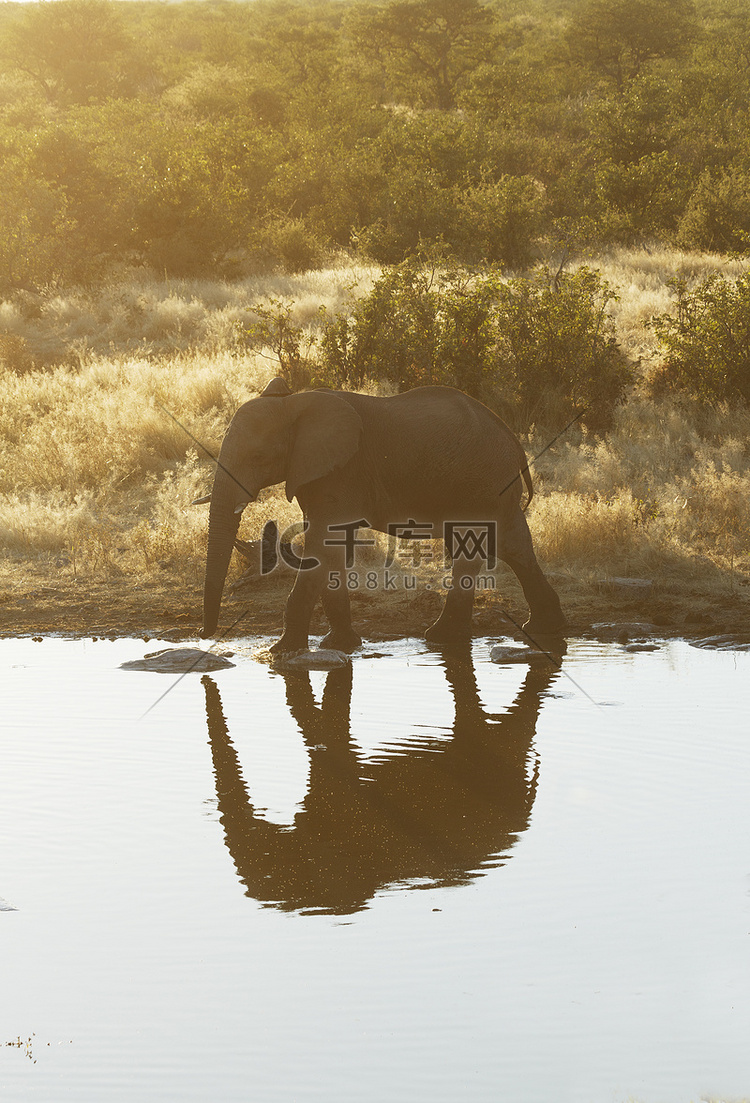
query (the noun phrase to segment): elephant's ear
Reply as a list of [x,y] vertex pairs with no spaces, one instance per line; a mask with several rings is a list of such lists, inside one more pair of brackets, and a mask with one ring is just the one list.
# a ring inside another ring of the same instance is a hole
[[286,477],[286,496],[289,501],[296,496],[300,487],[319,478],[344,465],[358,450],[363,426],[359,414],[344,400],[334,394],[318,391],[295,395],[286,400],[295,407],[293,431]]

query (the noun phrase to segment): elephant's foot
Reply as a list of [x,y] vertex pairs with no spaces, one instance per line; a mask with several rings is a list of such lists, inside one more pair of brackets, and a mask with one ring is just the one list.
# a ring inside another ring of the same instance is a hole
[[563,639],[567,632],[567,623],[562,614],[554,616],[545,616],[538,614],[532,614],[528,621],[523,625],[523,631],[529,638],[536,640],[541,638],[550,639]]
[[350,653],[362,645],[362,638],[352,629],[347,629],[332,629],[321,641],[319,645],[319,649],[324,649],[337,650],[346,653]]
[[308,636],[297,633],[295,634],[285,631],[281,638],[269,648],[270,653],[278,655],[296,651],[303,651],[308,649]]
[[428,642],[440,646],[453,646],[466,644],[472,640],[471,622],[441,617],[425,631],[425,638]]

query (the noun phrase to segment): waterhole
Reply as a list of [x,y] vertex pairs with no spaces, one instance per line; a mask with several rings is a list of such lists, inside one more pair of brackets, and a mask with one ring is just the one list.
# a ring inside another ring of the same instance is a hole
[[237,645],[226,670],[167,674],[120,669],[164,642],[0,640],[3,698],[0,734],[0,1097],[11,1100],[338,1103],[675,1101],[750,1097],[750,652],[698,649],[683,641],[661,642],[653,652],[630,652],[620,645],[571,640],[562,666],[491,663],[492,640],[475,640],[471,654],[445,655],[414,639],[379,645],[339,670],[279,674],[253,657],[265,640]]

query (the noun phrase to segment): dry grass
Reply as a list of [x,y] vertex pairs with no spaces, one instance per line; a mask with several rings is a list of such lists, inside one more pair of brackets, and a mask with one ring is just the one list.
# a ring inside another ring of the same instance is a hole
[[[242,346],[242,329],[255,319],[252,306],[278,300],[294,303],[292,324],[316,327],[321,306],[333,314],[344,307],[353,287],[364,294],[378,276],[377,268],[353,265],[292,276],[269,276],[237,282],[194,280],[158,281],[145,275],[135,275],[92,291],[20,295],[12,301],[0,302],[0,341],[4,336],[17,344],[17,357],[28,371],[28,357],[40,368],[62,363],[72,367],[95,356],[106,358],[115,351],[152,359],[198,350],[210,354],[235,350]],[[3,347],[0,342],[0,365],[3,361]]]
[[[340,309],[352,292],[366,293],[378,273],[372,269],[336,269],[304,275],[237,284],[133,280],[92,294],[51,295],[0,304],[0,333],[9,339],[0,349],[0,578],[22,585],[26,575],[98,580],[171,578],[176,588],[201,582],[207,512],[189,503],[209,489],[213,466],[180,424],[215,454],[234,408],[261,389],[276,367],[267,350],[247,351],[237,332],[251,318],[253,304],[278,299],[294,301],[294,323],[306,326],[313,339],[321,305],[332,311]],[[750,578],[750,415],[743,412],[655,403],[637,394],[620,411],[611,434],[601,441],[583,435],[560,442],[534,465],[537,493],[529,515],[540,557],[559,574],[590,587],[612,575],[654,578],[663,588],[703,588],[706,594],[735,594]],[[622,252],[598,265],[621,294],[614,310],[620,339],[635,357],[647,361],[655,349],[647,318],[670,307],[666,279],[677,274],[692,278],[733,267],[720,258]],[[286,525],[299,518],[298,510],[272,489],[243,521],[242,536],[255,539],[270,516]],[[527,451],[538,454],[547,442],[532,439]]]
[[715,273],[736,277],[744,268],[742,262],[713,254],[698,254],[660,248],[649,249],[620,250],[602,258],[595,259],[591,264],[618,293],[620,300],[612,304],[611,310],[622,346],[634,360],[649,361],[656,355],[656,339],[646,323],[653,315],[668,312],[673,304],[667,281],[675,277],[683,279],[692,285]]
[[212,477],[212,463],[181,426],[216,455],[233,410],[262,388],[270,373],[267,361],[254,355],[217,354],[187,354],[162,360],[93,358],[78,370],[67,367],[2,377],[0,405],[0,539],[5,557],[16,559],[47,557],[56,570],[100,574],[135,573],[189,566],[196,577],[205,543],[205,511],[189,504],[208,491]]
[[540,555],[555,567],[591,581],[613,576],[651,578],[666,592],[698,591],[706,601],[730,599],[733,594],[746,594],[750,576],[750,414],[746,412],[678,407],[669,403],[656,404],[635,397],[619,411],[614,429],[605,440],[562,444],[539,460],[537,475],[539,494],[531,505],[530,521]]

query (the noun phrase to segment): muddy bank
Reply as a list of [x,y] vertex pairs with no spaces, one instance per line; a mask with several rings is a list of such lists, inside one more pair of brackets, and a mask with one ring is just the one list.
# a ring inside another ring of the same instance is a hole
[[[52,578],[41,572],[4,579],[0,591],[0,637],[60,634],[76,636],[132,637],[137,636],[174,640],[194,639],[200,630],[202,618],[202,587],[171,575],[152,580],[134,580],[126,577],[104,580]],[[605,585],[560,577],[554,579],[573,635],[605,635],[598,624],[645,622],[656,626],[660,635],[694,637],[727,634],[742,640],[750,640],[750,597],[741,590],[721,597],[697,587],[671,590],[666,586],[655,585],[651,594],[615,594]],[[369,641],[422,635],[441,607],[442,595],[424,587],[413,593],[351,593],[353,618],[357,630]],[[228,593],[223,606],[220,634],[223,639],[280,634],[289,579],[239,585]],[[475,634],[515,634],[528,615],[520,589],[509,579],[503,590],[478,594],[474,619]],[[326,632],[326,622],[319,610],[313,621],[312,634]]]

